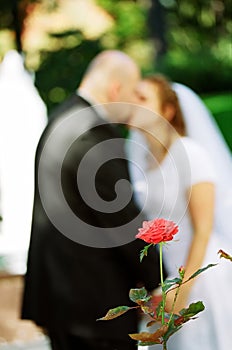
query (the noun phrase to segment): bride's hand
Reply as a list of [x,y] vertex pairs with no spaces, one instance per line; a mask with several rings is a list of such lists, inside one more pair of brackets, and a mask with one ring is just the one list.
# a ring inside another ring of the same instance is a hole
[[[186,286],[182,286],[179,291],[173,310],[175,314],[178,314],[180,310],[187,307],[189,305],[187,305],[189,293],[189,289],[187,285]],[[168,292],[166,296],[165,310],[169,313],[172,312],[173,303],[175,299],[176,289],[173,289]]]

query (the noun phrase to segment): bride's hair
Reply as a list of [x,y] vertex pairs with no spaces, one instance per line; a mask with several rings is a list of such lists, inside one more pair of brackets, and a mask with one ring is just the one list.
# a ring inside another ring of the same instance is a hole
[[143,80],[147,81],[154,85],[158,87],[158,91],[162,109],[165,105],[170,104],[174,106],[176,112],[170,123],[176,130],[181,136],[187,135],[186,134],[186,130],[183,115],[180,106],[178,98],[176,92],[172,89],[171,82],[164,76],[160,74],[156,74],[154,75],[146,76]]

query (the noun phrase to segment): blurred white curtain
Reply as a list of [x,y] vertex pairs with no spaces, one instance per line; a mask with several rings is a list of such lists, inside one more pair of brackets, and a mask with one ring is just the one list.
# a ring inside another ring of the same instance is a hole
[[9,257],[9,268],[14,272],[24,272],[26,256],[29,242],[34,189],[34,161],[36,148],[41,134],[47,122],[47,110],[34,85],[32,76],[25,70],[22,56],[16,50],[8,51],[0,65],[0,207],[2,219],[0,237],[0,255]]

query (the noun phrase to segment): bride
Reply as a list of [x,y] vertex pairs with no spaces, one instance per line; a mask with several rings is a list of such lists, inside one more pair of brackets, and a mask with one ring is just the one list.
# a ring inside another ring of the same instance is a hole
[[[231,177],[231,159],[222,140],[218,135],[210,144],[208,141],[210,132],[215,129],[210,120],[204,121],[205,111],[198,109],[203,105],[197,99],[191,90],[178,84],[172,86],[163,76],[151,76],[145,78],[138,86],[138,94],[142,105],[137,109],[131,121],[131,130],[127,145],[128,156],[131,161],[130,170],[137,200],[149,220],[159,217],[175,221],[179,227],[179,232],[174,241],[168,243],[164,250],[164,261],[170,278],[176,277],[178,268],[183,265],[186,271],[185,275],[186,279],[201,267],[219,260],[217,253],[219,249],[232,253],[232,237],[230,237],[229,213],[231,209],[229,190],[225,185]],[[232,287],[232,268],[228,262],[220,260],[219,264],[187,283],[182,287],[177,299],[175,313],[195,301],[202,300],[206,309],[200,314],[198,320],[192,321],[184,325],[182,329],[169,339],[169,350],[193,350],[197,349],[212,350],[224,350],[232,348],[232,338],[230,334],[232,319],[232,304],[228,302],[230,298],[230,291]],[[170,309],[175,291],[167,293],[167,309]],[[177,96],[182,94],[183,88],[186,98],[181,101],[186,107],[181,109]],[[187,103],[193,96],[198,104]],[[225,152],[219,154],[220,148]],[[158,349],[159,345],[153,348]]]

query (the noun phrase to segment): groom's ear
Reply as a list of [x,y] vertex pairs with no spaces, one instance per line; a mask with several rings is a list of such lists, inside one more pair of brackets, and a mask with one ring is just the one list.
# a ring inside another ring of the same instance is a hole
[[111,83],[108,90],[108,95],[109,101],[113,102],[117,102],[118,101],[118,97],[120,93],[120,89],[121,87],[119,82],[115,81],[113,82],[111,82]]
[[175,117],[176,113],[176,109],[174,105],[170,103],[169,103],[165,105],[164,110],[164,116],[166,120],[170,121]]

